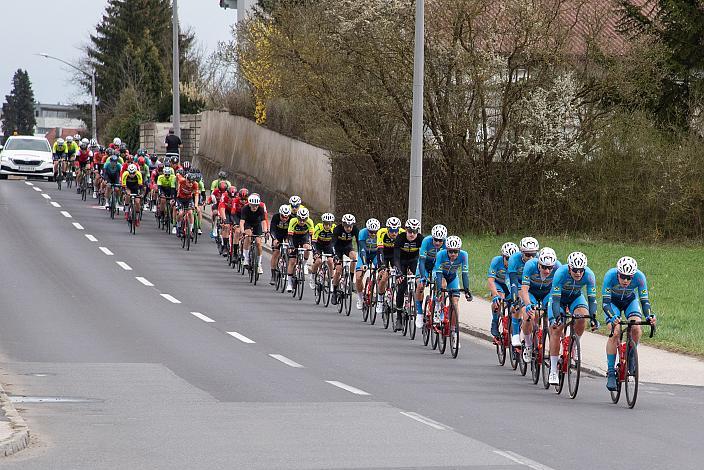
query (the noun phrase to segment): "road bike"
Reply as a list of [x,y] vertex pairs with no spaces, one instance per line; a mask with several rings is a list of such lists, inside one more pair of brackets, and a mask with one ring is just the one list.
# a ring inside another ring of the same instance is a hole
[[341,261],[343,265],[338,287],[332,294],[336,296],[338,311],[340,314],[344,311],[347,317],[351,314],[352,298],[353,273],[350,272],[350,268],[351,260],[343,256],[344,260]]
[[377,269],[372,260],[368,260],[365,266],[365,270],[367,273],[363,283],[363,307],[362,309],[363,321],[367,322],[368,319],[370,325],[374,325],[376,320],[377,286]]
[[136,234],[136,228],[141,214],[135,212],[135,199],[140,196],[136,194],[130,194],[126,215],[129,229],[131,234]]
[[292,281],[293,285],[292,293],[292,297],[297,298],[301,301],[305,287],[305,265],[306,261],[304,255],[307,250],[302,247],[298,247],[296,257],[296,264]]
[[460,337],[458,313],[451,299],[452,295],[459,291],[456,289],[443,289],[439,290],[439,295],[435,300],[435,309],[440,315],[440,323],[433,325],[434,340],[437,344],[438,350],[441,354],[445,354],[448,337],[450,341],[450,351],[453,358],[457,358],[460,345]]
[[315,301],[318,306],[322,302],[325,307],[329,306],[331,295],[331,279],[330,270],[328,265],[328,261],[332,256],[326,253],[322,252],[319,254],[321,263],[315,275]]
[[189,206],[187,207],[183,207],[183,211],[184,213],[179,224],[179,228],[176,230],[180,233],[182,240],[182,248],[189,252],[192,237],[193,227],[193,208]]
[[433,316],[436,292],[435,289],[435,283],[430,277],[428,280],[428,294],[425,296],[423,304],[423,313],[424,321],[422,329],[423,345],[427,346],[430,342],[431,335],[435,340],[431,345],[433,350],[437,348],[437,341],[433,332]]
[[249,265],[246,267],[249,271],[249,277],[250,283],[257,284],[260,275],[258,270],[259,264],[261,260],[257,247],[256,239],[264,236],[262,234],[258,235],[246,235],[242,238],[250,238],[250,246],[248,251],[249,261]]
[[511,337],[510,333],[511,325],[511,301],[503,298],[499,302],[499,311],[498,328],[499,334],[494,340],[499,365],[504,366],[506,359],[507,352],[511,346]]
[[386,292],[383,297],[382,312],[382,321],[384,329],[388,329],[392,317],[395,309],[396,281],[396,269],[391,267],[387,282]]
[[121,186],[118,184],[110,184],[111,190],[110,192],[109,207],[108,207],[111,219],[115,219],[115,214],[118,213],[119,215],[119,194]]
[[[542,370],[545,364],[549,367],[549,351],[547,354],[547,363],[546,360],[546,353],[545,348],[546,342],[545,338],[547,331],[547,311],[540,305],[534,309],[532,328],[532,351],[530,364],[531,376],[533,384],[538,384]],[[544,375],[543,381],[544,383],[548,380]]]
[[[638,391],[639,377],[639,369],[638,352],[637,347],[632,337],[631,328],[637,325],[641,326],[646,325],[650,326],[650,339],[655,333],[657,327],[649,321],[621,320],[617,323],[622,326],[619,336],[619,345],[617,350],[618,358],[616,366],[617,389],[614,391],[610,391],[611,400],[615,405],[619,401],[622,389],[625,388],[626,399],[628,407],[632,409],[636,403]],[[613,337],[616,323],[612,324],[609,338]],[[623,334],[626,334],[626,341],[623,341]],[[626,326],[625,332],[623,326]]]
[[404,301],[403,322],[403,337],[408,333],[409,339],[414,341],[416,333],[416,316],[417,316],[415,299],[416,281],[416,277],[413,273],[406,276],[407,287]]
[[274,274],[275,276],[275,291],[284,292],[286,287],[289,243],[285,241],[281,241],[278,246],[279,256]]
[[[567,319],[565,326],[559,339],[560,343],[560,354],[558,360],[558,365],[559,383],[554,386],[556,394],[560,394],[564,386],[565,378],[567,379],[569,395],[572,400],[577,396],[581,372],[581,354],[580,339],[575,330],[575,324],[577,320],[589,318],[589,315],[578,315],[572,314],[568,311],[565,315]],[[599,326],[592,321],[592,330]]]

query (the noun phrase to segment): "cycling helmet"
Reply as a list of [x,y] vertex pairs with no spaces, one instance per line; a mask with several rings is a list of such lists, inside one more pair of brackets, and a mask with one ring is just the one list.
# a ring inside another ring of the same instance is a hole
[[171,163],[170,160],[166,160],[164,163],[164,166],[167,167],[171,167]]
[[157,162],[156,166],[158,170],[163,170],[164,168],[164,163],[162,162]]
[[461,249],[462,245],[462,241],[460,237],[452,235],[454,236],[451,236],[447,237],[446,242],[446,246],[448,250],[457,250]]
[[302,200],[299,196],[295,195],[293,196],[291,196],[289,200],[289,204],[293,207],[296,207],[302,204]]
[[298,218],[302,220],[306,220],[308,218],[309,214],[308,208],[302,207],[297,210],[297,214]]
[[624,256],[618,260],[617,265],[617,270],[619,274],[626,276],[632,276],[636,274],[638,267],[636,260],[633,258],[628,256]]
[[137,161],[139,162],[137,163],[141,166],[145,165],[146,162],[144,157],[142,156],[140,156]]
[[377,232],[380,228],[380,222],[375,218],[369,218],[366,223],[366,227],[369,232]]
[[191,168],[191,162],[189,161],[184,161],[182,164],[185,170],[190,170]]
[[226,172],[221,170],[220,172],[219,170],[218,177],[220,179],[225,179],[227,177],[227,173]]
[[587,258],[585,254],[581,252],[573,252],[568,255],[567,262],[569,268],[574,269],[582,269],[587,267]]
[[114,155],[114,149],[110,147],[109,146],[106,150],[107,155],[111,156]]
[[261,202],[260,196],[258,194],[254,193],[255,194],[250,195],[248,199],[248,203],[251,205],[259,205]]
[[553,267],[557,261],[557,257],[555,251],[551,248],[545,247],[541,249],[541,250],[538,256],[538,264],[549,267]]
[[524,237],[520,242],[520,250],[522,253],[531,252],[537,252],[539,249],[539,243],[535,238],[531,237]]
[[396,230],[400,229],[401,223],[400,219],[396,217],[389,217],[386,222],[386,227],[392,230]]
[[62,138],[58,138],[56,142],[58,146],[63,146],[65,143],[64,139]]
[[117,146],[119,147],[122,143],[121,139],[119,137],[115,137],[113,140],[113,145]]
[[406,220],[405,227],[406,229],[413,232],[419,232],[420,230],[420,221],[414,218],[413,218]]
[[501,249],[501,253],[503,256],[508,258],[519,251],[519,248],[515,243],[511,242],[507,242],[502,245]]
[[175,155],[171,157],[170,160],[172,163],[173,164],[177,164],[179,161],[179,157]]
[[167,176],[171,176],[173,172],[173,169],[170,167],[165,167],[163,171],[164,175]]
[[[237,195],[237,189],[234,185],[227,187],[227,184],[224,182],[222,182],[220,187],[222,191],[223,191],[227,190],[230,197],[233,198]],[[227,189],[222,189],[223,187]]]
[[177,174],[182,175],[185,173],[183,169],[184,168],[178,168],[176,171]]
[[187,176],[187,179],[190,181],[196,181],[197,179],[197,175],[193,173],[189,173]]
[[106,148],[103,146],[99,146],[99,151],[100,153],[104,153],[106,152]]
[[351,225],[355,224],[356,220],[354,216],[354,215],[348,213],[348,214],[343,215],[342,219],[341,220],[344,225]]
[[291,209],[290,205],[284,204],[280,206],[279,210],[279,214],[282,216],[286,217],[291,215]]
[[87,146],[90,142],[89,139],[85,138],[82,138],[80,141],[81,144],[85,143]]
[[127,151],[127,147],[126,143],[123,143],[119,145],[120,152]]
[[135,174],[137,171],[138,170],[136,165],[132,164],[130,164],[127,169],[130,174]]
[[81,142],[81,135],[77,133],[73,136],[73,137],[75,141],[79,142],[80,140]]
[[88,143],[86,142],[81,142],[79,145],[80,148],[84,150],[88,148]]
[[436,224],[438,225],[433,226],[431,230],[431,232],[432,238],[437,239],[443,240],[447,238],[447,229],[444,225],[440,224]]
[[226,181],[220,181],[218,185],[219,190],[222,192],[223,192],[228,189],[228,186]]
[[[335,220],[335,216],[331,213],[324,213],[321,218],[323,223],[333,223]],[[343,223],[344,221],[344,216],[343,218]]]
[[128,163],[133,162],[133,156],[131,155],[127,155],[126,158],[126,160]]
[[110,161],[114,163],[117,163],[119,159],[118,156],[113,154],[113,155],[110,156]]
[[73,136],[69,135],[70,136],[67,136],[65,140],[66,140],[66,142],[70,144],[71,143],[72,143],[74,139]]
[[90,139],[89,144],[90,147],[93,148],[97,148],[99,147],[97,141],[94,139]]
[[137,150],[137,154],[138,156],[142,156],[146,155],[146,150],[143,148],[141,148]]
[[240,199],[244,199],[248,198],[249,194],[249,192],[247,188],[241,188],[239,192],[239,195]]
[[156,163],[158,159],[158,156],[155,154],[153,154],[149,156],[150,161],[154,163]]

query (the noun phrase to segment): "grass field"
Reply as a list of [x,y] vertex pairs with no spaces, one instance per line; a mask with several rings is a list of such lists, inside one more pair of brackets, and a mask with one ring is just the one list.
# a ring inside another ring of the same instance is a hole
[[[589,266],[596,274],[599,297],[598,319],[603,323],[600,295],[604,273],[622,256],[633,256],[638,262],[639,267],[647,277],[652,307],[658,318],[658,331],[652,340],[644,339],[647,343],[673,351],[683,352],[704,357],[704,323],[700,317],[702,308],[697,299],[699,294],[695,294],[697,278],[704,272],[704,245],[660,244],[656,245],[624,244],[586,238],[534,235],[542,246],[549,246],[556,251],[561,262],[565,262],[568,254],[573,251],[582,251],[587,255]],[[519,242],[521,236],[467,235],[463,237],[463,248],[469,252],[472,292],[488,297],[486,273],[491,258],[499,254],[500,246],[507,241]],[[602,325],[602,334],[607,329]]]

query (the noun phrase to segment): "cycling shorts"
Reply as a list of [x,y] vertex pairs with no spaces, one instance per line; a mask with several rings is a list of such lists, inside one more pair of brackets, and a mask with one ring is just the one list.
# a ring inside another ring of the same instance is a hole
[[498,292],[502,292],[505,296],[505,298],[509,298],[511,294],[510,288],[504,283],[495,280],[495,284]]
[[333,256],[333,250],[332,243],[322,244],[318,243],[314,243],[314,247],[317,253],[323,253],[329,256]]
[[443,273],[443,278],[446,282],[446,289],[453,291],[451,296],[459,297],[460,291],[459,293],[460,286],[459,281],[459,277],[454,273],[447,275]]
[[104,178],[108,185],[119,185],[120,181],[120,177],[119,173],[114,174],[105,172],[107,173],[104,173]]
[[252,230],[252,234],[255,235],[260,235],[264,232],[262,230],[262,226],[261,222],[253,224],[252,224],[245,222],[244,225],[244,229],[247,230]]
[[[583,294],[580,295],[569,303],[569,304],[561,302],[560,305],[560,313],[563,318],[566,314],[566,308],[569,307],[569,312],[574,312],[577,308],[582,307],[588,310],[588,303]],[[549,296],[548,309],[552,309],[552,296]]]
[[284,241],[288,236],[288,234],[287,230],[281,230],[274,227],[272,231],[271,232],[272,238],[277,241],[280,242]]
[[159,192],[159,194],[167,198],[173,197],[175,193],[175,189],[171,187],[158,186]]
[[140,184],[134,183],[126,182],[125,187],[128,190],[132,193],[137,194],[139,193]]
[[609,308],[613,316],[620,317],[623,313],[628,318],[635,316],[639,317],[641,320],[643,317],[642,308],[640,300],[638,298],[634,298],[630,303],[625,304],[616,303],[613,301],[609,304]]
[[90,161],[86,161],[84,162],[78,161],[79,168],[84,169],[85,169],[88,164],[90,164]]
[[531,304],[536,305],[540,305],[542,308],[547,310],[549,302],[550,297],[549,293],[548,293],[540,299],[536,297],[533,293],[529,292],[529,297]]
[[61,160],[62,159],[67,158],[67,155],[65,154],[53,154],[52,156],[52,160],[55,161]]
[[303,234],[301,235],[292,235],[291,238],[291,247],[294,248],[298,248],[310,243],[310,235],[308,234]]
[[378,259],[377,252],[376,251],[372,252],[365,252],[365,256],[358,255],[355,271],[361,271],[363,266],[368,264],[368,261],[371,261],[371,263],[374,267],[378,267]]
[[334,245],[333,250],[334,248],[334,253],[337,258],[342,261],[343,260],[343,256],[348,256],[346,257],[350,258],[350,254],[353,250],[352,242],[347,244],[339,245]]
[[186,210],[195,208],[194,207],[194,202],[192,198],[176,198],[177,207],[181,210]]

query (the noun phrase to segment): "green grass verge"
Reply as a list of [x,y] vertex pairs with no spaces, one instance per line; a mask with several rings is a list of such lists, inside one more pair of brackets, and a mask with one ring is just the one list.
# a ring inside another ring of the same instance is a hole
[[[704,357],[704,324],[699,317],[700,306],[694,294],[704,261],[704,247],[700,245],[666,244],[649,245],[618,243],[575,236],[543,236],[530,234],[537,238],[542,246],[549,246],[555,250],[561,262],[565,262],[568,254],[573,251],[582,251],[587,255],[589,267],[596,273],[598,291],[600,295],[604,273],[622,256],[633,256],[638,262],[639,268],[646,274],[653,310],[658,316],[658,331],[652,340],[644,337],[645,342],[671,351],[682,352]],[[488,297],[486,274],[490,259],[499,253],[500,246],[507,241],[519,242],[521,236],[470,235],[463,236],[463,248],[469,252],[472,291],[482,296]],[[603,323],[603,313],[599,294],[598,319]],[[605,333],[606,327],[602,327],[601,333]]]

